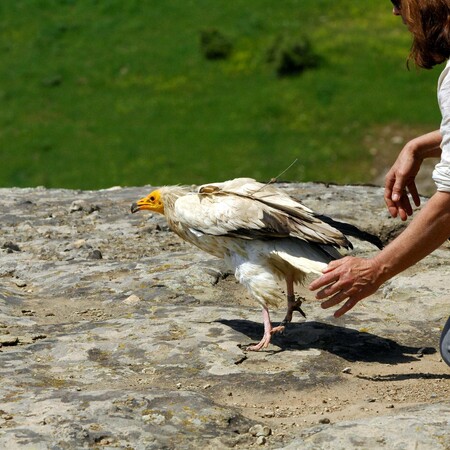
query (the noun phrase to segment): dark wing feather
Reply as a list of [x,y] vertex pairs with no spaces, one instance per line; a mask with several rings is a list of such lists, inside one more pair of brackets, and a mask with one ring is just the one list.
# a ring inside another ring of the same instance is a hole
[[385,246],[379,237],[368,232],[364,231],[353,225],[348,223],[344,222],[337,221],[327,216],[323,215],[316,215],[317,218],[337,229],[347,236],[351,236],[361,240],[366,241],[381,249]]

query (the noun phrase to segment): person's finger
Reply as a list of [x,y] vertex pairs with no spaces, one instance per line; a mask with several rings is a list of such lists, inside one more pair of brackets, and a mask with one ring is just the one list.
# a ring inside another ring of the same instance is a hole
[[393,202],[399,202],[401,199],[404,192],[405,187],[406,183],[404,177],[398,176],[397,176],[395,180],[395,182],[392,188],[392,193],[391,198]]
[[331,307],[335,306],[347,298],[349,295],[348,293],[342,290],[341,290],[325,301],[320,304],[323,309],[327,309]]
[[339,278],[339,276],[334,274],[335,273],[325,273],[325,274],[321,276],[315,280],[311,282],[309,286],[308,285],[309,290],[314,291],[318,289],[322,288],[336,282]]
[[385,179],[384,200],[390,215],[395,219],[399,214],[398,205],[394,202],[392,198],[393,192],[393,188],[395,184],[395,180],[396,180],[395,176],[390,174],[390,172],[386,175]]
[[386,179],[385,183],[384,196],[385,200],[388,201],[392,201],[392,189],[394,182],[394,180],[390,179]]
[[408,184],[408,190],[411,195],[412,198],[416,207],[419,207],[421,203],[419,194],[417,188],[417,187],[414,181],[412,181],[412,182]]
[[395,176],[390,174],[392,173],[390,172],[389,171],[385,178],[385,182],[384,197],[387,201],[392,199],[392,190],[395,183]]
[[405,211],[408,216],[412,215],[413,211],[412,206],[410,202],[409,198],[406,192],[404,192],[401,199],[401,202],[403,210]]
[[397,207],[392,201],[392,204],[387,204],[387,208],[391,217],[396,218],[397,218],[399,212]]
[[409,198],[405,192],[404,192],[399,202],[396,203],[398,214],[400,217],[402,221],[408,220],[406,219],[413,214],[413,211]]
[[334,284],[338,278],[334,277],[329,279],[322,276],[316,280],[315,280],[307,287],[311,291],[315,291],[318,289],[323,288],[325,288],[318,292],[317,291],[316,298],[318,299],[328,297],[328,296],[333,294],[333,289],[330,287],[334,285]]
[[403,207],[399,207],[398,210],[398,214],[400,218],[402,221],[406,221],[408,219],[408,215],[404,208]]
[[399,208],[400,217],[403,219],[401,220],[405,220],[412,214],[412,210],[411,203],[409,203],[409,199],[404,196],[401,200],[399,204]]
[[334,313],[334,317],[339,318],[351,309],[360,301],[354,298],[350,297],[341,308],[340,308]]
[[342,288],[336,283],[332,283],[321,290],[317,292],[315,297],[317,300],[321,300],[328,297],[335,295],[335,294],[340,292]]

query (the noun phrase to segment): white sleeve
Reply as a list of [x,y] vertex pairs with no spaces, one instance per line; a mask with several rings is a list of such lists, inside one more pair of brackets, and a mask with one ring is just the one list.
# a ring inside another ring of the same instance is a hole
[[438,191],[446,192],[450,192],[450,165],[441,162],[436,165],[432,175],[432,177],[436,185]]
[[450,192],[450,71],[442,82],[438,92],[440,109],[441,109],[442,119],[440,130],[442,135],[442,141],[441,146],[442,150],[441,157],[441,161],[436,166],[432,177],[436,184],[438,191]]

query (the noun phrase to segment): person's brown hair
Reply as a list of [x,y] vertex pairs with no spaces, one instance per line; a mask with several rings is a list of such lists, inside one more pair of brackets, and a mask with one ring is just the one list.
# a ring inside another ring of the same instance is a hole
[[450,0],[401,0],[401,12],[413,36],[413,40],[409,60],[413,60],[417,66],[428,69],[447,60],[450,56]]

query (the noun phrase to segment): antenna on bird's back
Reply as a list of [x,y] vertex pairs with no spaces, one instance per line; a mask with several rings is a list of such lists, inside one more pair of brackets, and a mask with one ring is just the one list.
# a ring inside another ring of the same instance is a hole
[[277,182],[279,178],[283,175],[290,169],[298,162],[298,158],[296,158],[290,165],[279,174],[275,177],[270,180],[267,184],[271,184]]
[[296,158],[290,165],[279,174],[276,177],[272,178],[260,188],[253,193],[256,193],[263,189],[269,185],[277,182],[279,178],[283,175],[290,169],[298,162],[298,158]]

